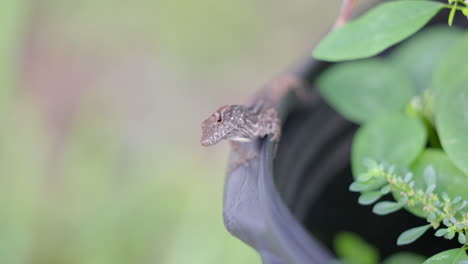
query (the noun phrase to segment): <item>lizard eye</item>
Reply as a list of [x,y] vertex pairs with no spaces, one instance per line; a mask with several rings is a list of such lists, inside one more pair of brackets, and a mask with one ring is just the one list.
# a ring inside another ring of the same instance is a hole
[[222,116],[219,116],[217,120],[217,123],[221,123],[223,120],[222,121]]

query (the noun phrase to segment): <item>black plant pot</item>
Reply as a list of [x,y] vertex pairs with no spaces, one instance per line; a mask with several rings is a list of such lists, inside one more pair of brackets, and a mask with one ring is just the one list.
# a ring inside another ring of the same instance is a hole
[[[449,248],[454,248],[458,246],[456,242],[434,238],[432,234],[426,234],[416,242],[407,246],[396,246],[398,234],[412,227],[425,224],[425,220],[418,218],[403,210],[384,217],[373,214],[371,208],[358,205],[357,201],[358,195],[350,192],[348,188],[352,181],[350,165],[350,151],[353,135],[357,127],[344,119],[326,104],[312,85],[317,76],[331,64],[309,60],[292,73],[306,83],[315,100],[306,104],[291,97],[286,98],[282,105],[283,133],[276,156],[273,155],[273,147],[268,138],[244,145],[245,149],[258,151],[259,155],[246,166],[239,167],[227,175],[225,186],[224,209],[225,226],[229,232],[257,250],[265,264],[297,264],[301,263],[322,264],[331,263],[335,258],[332,252],[332,240],[339,231],[351,231],[357,233],[370,243],[378,248],[382,258],[403,250],[430,256]],[[431,23],[446,23],[447,14],[444,12]],[[466,21],[459,20],[455,22],[466,26]]]

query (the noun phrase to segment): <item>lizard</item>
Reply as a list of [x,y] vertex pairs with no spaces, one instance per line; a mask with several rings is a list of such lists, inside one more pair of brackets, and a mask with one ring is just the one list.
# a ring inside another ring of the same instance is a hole
[[[294,90],[300,98],[308,102],[308,96],[305,92],[304,86],[299,77],[287,74],[278,78],[269,84],[252,102],[245,105],[226,105],[219,108],[205,120],[202,123],[202,133],[201,144],[204,146],[211,146],[216,144],[223,140],[230,140],[234,151],[238,153],[239,161],[235,162],[233,167],[236,168],[240,164],[248,164],[247,161],[255,157],[256,153],[249,155],[245,155],[240,147],[239,142],[247,142],[270,135],[272,135],[271,139],[275,144],[275,154],[281,135],[281,122],[278,112],[278,108],[281,100],[288,91]],[[357,0],[343,0],[340,13],[334,24],[333,28],[336,29],[347,23],[351,17],[354,8]]]
[[248,154],[244,153],[240,145],[243,142],[248,142],[271,135],[270,140],[274,142],[275,146],[275,154],[281,135],[281,121],[278,112],[279,104],[284,95],[291,90],[298,92],[297,88],[303,88],[302,82],[297,77],[290,75],[285,75],[272,82],[249,103],[244,105],[226,105],[219,108],[205,120],[201,123],[202,131],[201,144],[204,146],[212,146],[224,140],[230,140],[234,151],[238,154],[238,160],[231,165],[230,171],[243,164],[248,166],[248,161],[256,157],[258,153],[252,153]]

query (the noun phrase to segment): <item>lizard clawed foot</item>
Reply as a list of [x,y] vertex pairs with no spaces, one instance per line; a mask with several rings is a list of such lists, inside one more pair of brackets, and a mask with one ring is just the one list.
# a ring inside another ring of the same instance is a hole
[[259,155],[257,154],[259,153],[251,152],[249,153],[243,157],[236,160],[232,162],[228,169],[228,171],[229,173],[233,171],[241,166],[245,166],[248,167],[249,165],[249,161],[254,159]]
[[255,151],[250,151],[247,153],[242,149],[241,143],[237,142],[231,142],[232,148],[233,150],[236,154],[236,160],[231,161],[229,166],[228,169],[228,173],[230,173],[236,169],[241,166],[246,166],[246,168],[249,164],[249,161],[255,159],[258,155],[259,154]]

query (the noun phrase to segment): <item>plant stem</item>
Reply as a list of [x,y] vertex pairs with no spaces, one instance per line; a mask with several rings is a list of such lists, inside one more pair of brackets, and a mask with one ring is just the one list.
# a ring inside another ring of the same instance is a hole
[[[455,9],[459,11],[463,11],[466,7],[467,6],[463,7],[458,6],[456,7],[455,8]],[[448,4],[444,4],[444,7],[450,9],[454,8],[452,7],[454,6]]]
[[336,29],[342,26],[348,22],[352,15],[353,10],[356,3],[356,0],[343,0],[341,8],[340,13],[333,27],[335,29]]
[[462,4],[466,6],[466,2],[463,0],[458,0],[458,3]]
[[[441,200],[438,195],[432,192],[425,192],[421,190],[417,190],[413,188],[414,184],[406,181],[394,173],[384,171],[383,169],[374,169],[369,172],[372,177],[381,177],[387,181],[393,191],[403,196],[408,198],[407,206],[415,206],[419,203],[422,207],[422,210],[428,214],[435,214],[435,219],[431,221],[428,220],[435,229],[439,228],[444,219],[450,219],[451,225],[444,224],[450,232],[463,233],[468,233],[468,215],[456,210],[453,206],[450,199],[445,199]],[[435,205],[438,203],[442,203],[439,205]]]

